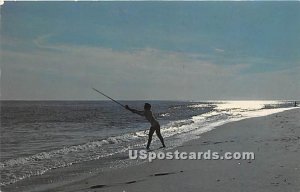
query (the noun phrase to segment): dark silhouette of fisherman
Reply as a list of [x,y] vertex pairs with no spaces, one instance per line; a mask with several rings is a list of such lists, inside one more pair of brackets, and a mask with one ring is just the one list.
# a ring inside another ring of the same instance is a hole
[[128,110],[141,116],[143,116],[149,121],[151,125],[148,137],[147,149],[149,149],[152,139],[154,132],[156,132],[156,134],[160,140],[164,148],[165,146],[164,141],[162,136],[160,132],[160,125],[159,123],[154,117],[151,110],[151,105],[149,103],[145,103],[144,107],[144,111],[137,111],[139,110],[129,108],[129,106],[127,105],[124,107]]

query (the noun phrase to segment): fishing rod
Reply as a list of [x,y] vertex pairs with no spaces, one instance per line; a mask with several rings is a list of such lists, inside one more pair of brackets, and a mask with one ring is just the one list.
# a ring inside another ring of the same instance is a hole
[[98,90],[94,88],[93,89],[93,90],[108,98],[109,99],[118,104],[125,108],[127,108],[125,106],[112,98],[103,93]]
[[[93,90],[108,98],[109,99],[118,104],[125,108],[126,108],[124,105],[113,99],[105,94],[94,88],[93,89]],[[145,129],[144,134],[146,134],[147,129],[146,131]]]

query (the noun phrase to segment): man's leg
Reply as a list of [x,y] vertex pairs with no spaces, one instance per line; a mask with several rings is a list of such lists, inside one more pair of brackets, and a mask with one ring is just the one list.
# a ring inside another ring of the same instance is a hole
[[149,149],[152,139],[152,137],[154,133],[155,130],[152,126],[149,131],[149,132],[148,138],[147,149]]
[[164,143],[164,140],[160,132],[160,127],[156,129],[156,133],[161,142],[164,148],[165,147],[166,147]]

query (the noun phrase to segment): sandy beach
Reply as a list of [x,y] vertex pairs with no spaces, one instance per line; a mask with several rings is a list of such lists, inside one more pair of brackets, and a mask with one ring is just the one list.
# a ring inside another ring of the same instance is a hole
[[255,160],[155,160],[150,163],[146,163],[136,166],[105,172],[87,179],[78,182],[46,190],[50,191],[154,191],[233,191],[286,191],[295,192],[300,190],[300,156],[299,152],[300,148],[300,108],[266,116],[242,120],[226,124],[202,135],[200,139],[191,141],[171,151],[197,152],[210,150],[221,153],[226,152],[255,152]]

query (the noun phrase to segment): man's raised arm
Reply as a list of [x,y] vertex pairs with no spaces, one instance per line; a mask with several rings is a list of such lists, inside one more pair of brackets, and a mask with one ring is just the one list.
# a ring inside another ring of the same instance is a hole
[[133,113],[135,113],[141,116],[145,116],[144,113],[144,111],[139,111],[135,109],[129,108],[128,104],[127,106],[126,104],[125,108]]

